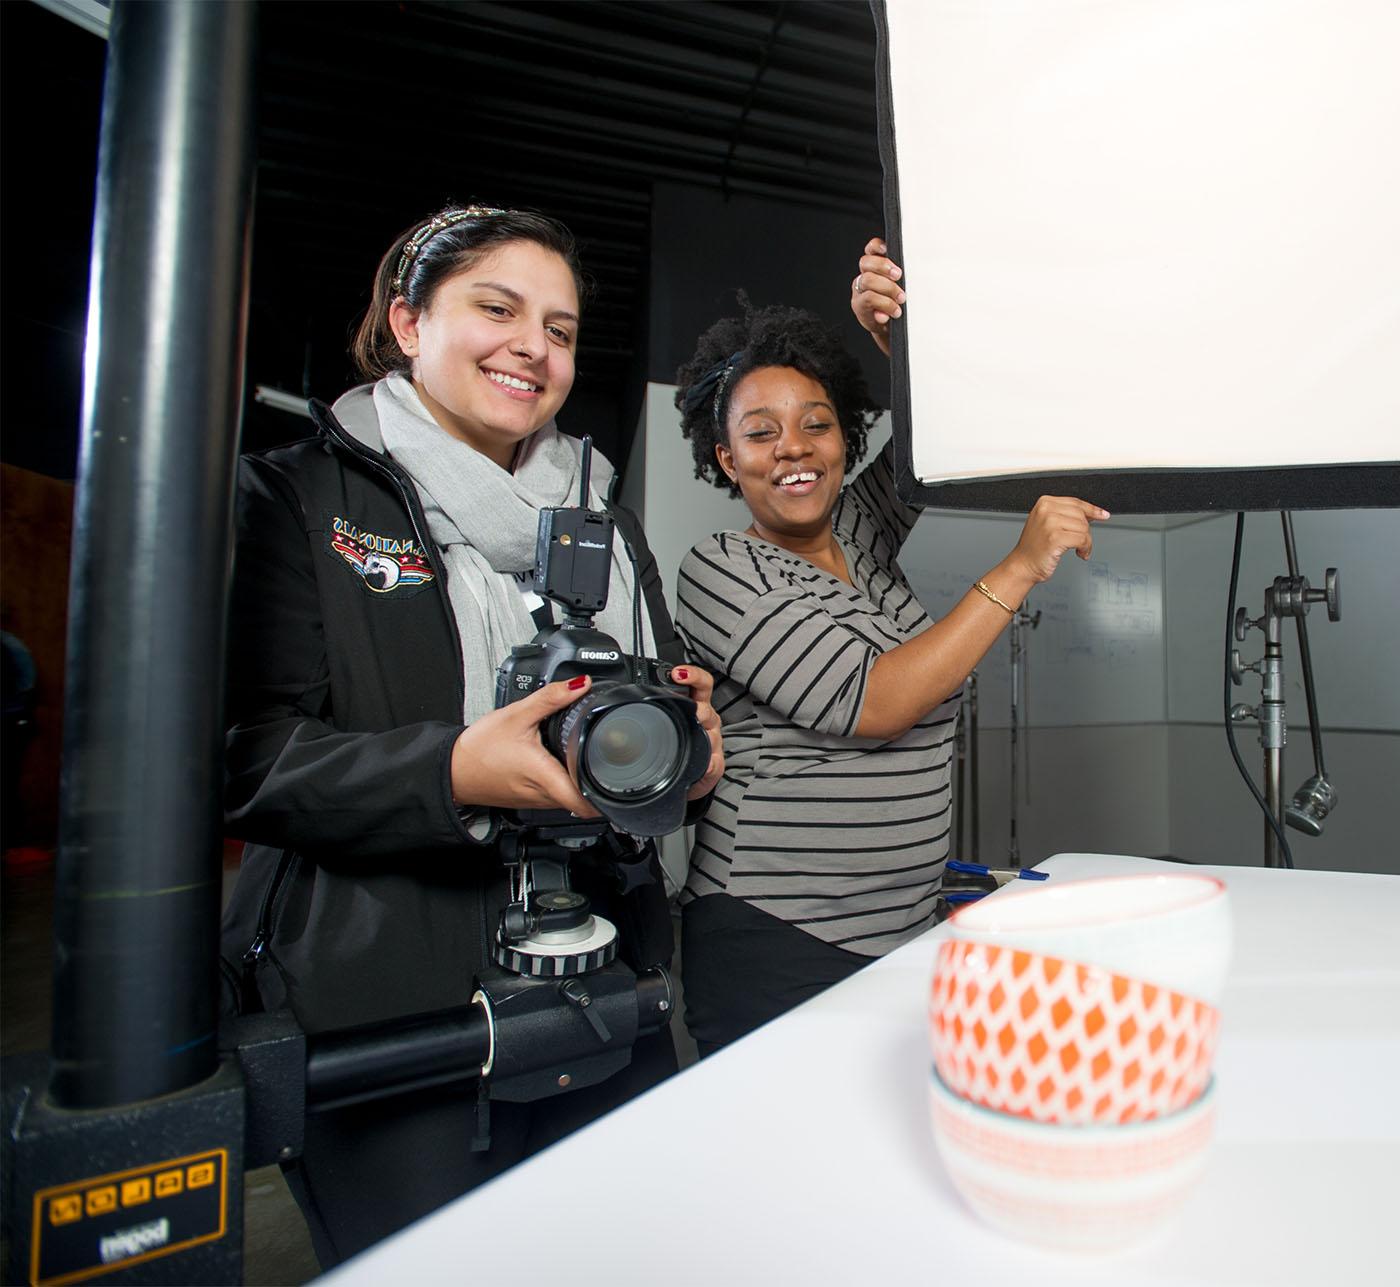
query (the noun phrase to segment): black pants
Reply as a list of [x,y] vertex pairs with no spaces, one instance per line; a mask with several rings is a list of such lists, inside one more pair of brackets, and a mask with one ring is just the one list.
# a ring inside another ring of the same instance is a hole
[[639,1039],[629,1066],[603,1083],[529,1104],[491,1103],[490,1112],[492,1146],[485,1154],[470,1150],[474,1121],[475,1085],[467,1082],[457,1092],[437,1088],[307,1116],[303,1157],[284,1167],[288,1184],[306,1217],[314,1249],[323,1269],[328,1269],[493,1177],[676,1072],[677,1062],[669,1030]]
[[855,973],[872,959],[834,947],[739,899],[715,893],[690,901],[682,910],[682,973],[687,1026],[703,1057]]

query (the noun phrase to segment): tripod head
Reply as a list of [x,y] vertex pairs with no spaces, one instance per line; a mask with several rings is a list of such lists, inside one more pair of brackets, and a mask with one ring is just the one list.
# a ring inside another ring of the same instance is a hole
[[608,965],[617,955],[617,931],[609,920],[593,913],[589,897],[574,887],[570,866],[585,852],[602,849],[621,893],[650,882],[653,845],[647,840],[617,832],[602,818],[503,829],[497,839],[498,853],[510,869],[511,897],[501,914],[494,951],[495,962],[509,972],[534,977],[558,978],[587,973]]

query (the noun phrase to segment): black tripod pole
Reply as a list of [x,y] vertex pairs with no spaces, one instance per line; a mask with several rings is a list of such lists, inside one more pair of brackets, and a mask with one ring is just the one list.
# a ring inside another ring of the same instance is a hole
[[60,843],[57,863],[52,1097],[62,1107],[87,1109],[145,1100],[191,1086],[215,1070],[216,942],[221,873],[222,683],[231,503],[242,386],[252,179],[251,108],[255,5],[184,0],[156,4],[119,1],[113,5],[102,117],[91,267],[81,448],[69,607]]

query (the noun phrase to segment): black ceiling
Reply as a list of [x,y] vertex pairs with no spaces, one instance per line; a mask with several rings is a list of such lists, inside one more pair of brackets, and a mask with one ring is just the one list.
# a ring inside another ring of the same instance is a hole
[[[880,168],[874,145],[874,30],[864,1],[572,0],[563,3],[431,2],[416,3],[275,3],[262,6],[255,291],[264,321],[275,312],[286,341],[298,341],[309,322],[289,308],[289,295],[308,303],[311,332],[332,334],[338,360],[348,318],[363,307],[371,271],[394,232],[450,198],[539,208],[564,220],[578,235],[597,290],[581,337],[580,388],[617,389],[634,369],[645,299],[652,183],[670,180],[741,194],[880,218]],[[316,298],[272,288],[275,281],[315,284]],[[312,383],[336,383],[342,372],[313,370]]]
[[[249,380],[332,397],[352,378],[344,349],[380,255],[402,226],[449,200],[479,200],[545,210],[573,227],[597,287],[581,337],[576,395],[623,404],[643,362],[652,184],[666,180],[864,217],[880,227],[880,169],[875,147],[874,30],[865,0],[641,0],[341,2],[272,0],[259,6],[258,160]],[[4,3],[5,277],[14,286],[44,265],[44,291],[5,290],[6,353],[53,371],[18,419],[58,420],[76,443],[79,375],[103,49],[100,39],[32,4]],[[254,407],[244,431],[249,446],[297,432],[289,417]],[[7,381],[7,440],[14,434],[15,385]]]

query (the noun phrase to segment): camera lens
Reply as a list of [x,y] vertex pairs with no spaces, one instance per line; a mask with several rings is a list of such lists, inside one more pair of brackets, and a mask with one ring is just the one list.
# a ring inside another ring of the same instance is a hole
[[644,702],[629,702],[604,712],[590,728],[584,751],[585,771],[599,789],[615,796],[630,796],[651,791],[672,784],[685,745],[670,713],[660,705]]
[[548,750],[563,762],[583,796],[616,828],[638,836],[663,836],[682,826],[688,790],[703,776],[710,754],[709,742],[696,717],[695,704],[689,698],[653,684],[625,683],[596,677],[591,688],[569,707],[551,717],[541,729]]

